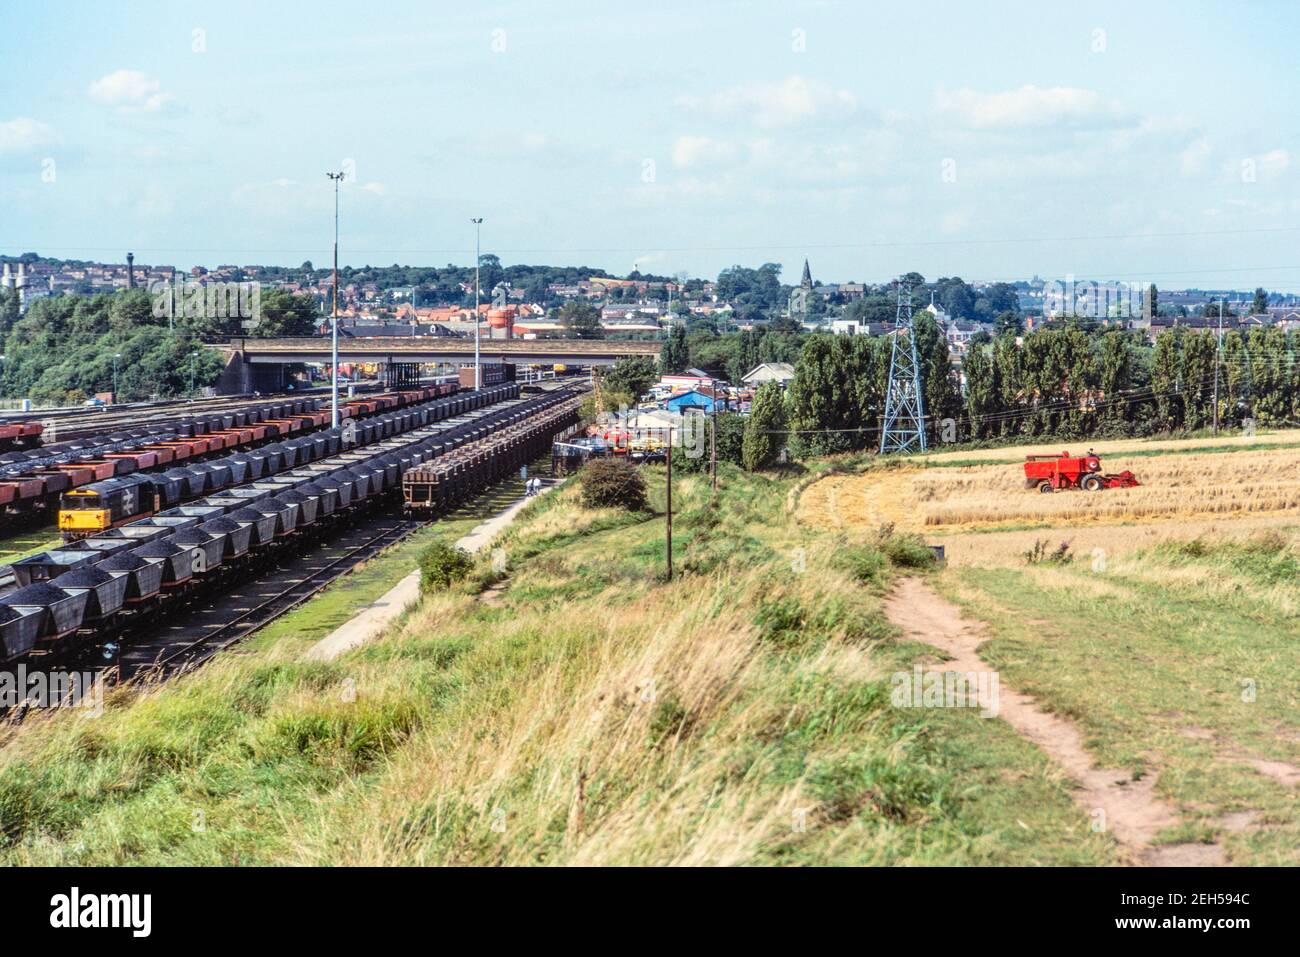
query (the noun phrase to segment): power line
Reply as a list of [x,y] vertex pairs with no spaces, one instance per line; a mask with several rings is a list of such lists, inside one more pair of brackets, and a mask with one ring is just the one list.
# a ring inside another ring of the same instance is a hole
[[[963,239],[892,240],[868,242],[832,243],[787,242],[760,244],[665,246],[651,242],[632,247],[516,247],[499,249],[498,253],[623,253],[642,253],[649,249],[662,252],[714,252],[800,249],[813,250],[905,248],[1034,244],[1050,242],[1079,242],[1214,237],[1241,235],[1264,235],[1300,231],[1300,225],[1218,230],[1034,236],[1030,237],[998,237]],[[389,248],[380,249],[357,248],[356,253],[444,254],[449,253],[469,254],[469,250],[457,248]],[[136,247],[150,253],[178,252],[229,253],[229,247]],[[242,251],[250,253],[302,253],[316,247],[295,247],[291,248],[249,248]],[[118,251],[130,243],[103,247],[77,246],[44,246],[53,250],[82,249],[95,252]],[[1,245],[16,247],[42,245],[0,240]]]

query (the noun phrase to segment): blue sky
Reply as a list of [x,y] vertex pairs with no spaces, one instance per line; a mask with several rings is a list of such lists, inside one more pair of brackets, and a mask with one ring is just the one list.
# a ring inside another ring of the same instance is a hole
[[12,3],[0,39],[0,251],[101,259],[189,264],[327,262],[332,234],[332,193],[324,171],[345,166],[356,175],[343,189],[343,261],[354,265],[472,261],[472,216],[484,216],[483,246],[507,262],[545,262],[711,275],[730,263],[782,262],[789,282],[807,255],[818,279],[881,281],[906,270],[984,280],[1072,274],[1183,286],[1300,289],[1300,156],[1295,109],[1300,93],[1293,38],[1300,36],[1300,6],[1290,3],[979,3],[534,2],[522,3]]

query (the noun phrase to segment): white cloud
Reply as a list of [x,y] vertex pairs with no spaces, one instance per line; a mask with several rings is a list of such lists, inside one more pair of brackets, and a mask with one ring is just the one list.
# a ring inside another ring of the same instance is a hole
[[26,153],[40,148],[52,142],[52,130],[47,124],[25,117],[19,117],[12,120],[0,122],[0,155]]
[[1179,156],[1180,168],[1184,176],[1194,176],[1204,171],[1212,153],[1212,149],[1208,138],[1202,137],[1195,140],[1182,150]]
[[957,209],[945,214],[940,223],[940,230],[945,235],[955,235],[963,232],[969,227],[971,220],[971,212],[966,209]]
[[672,156],[673,164],[680,168],[711,166],[734,162],[740,151],[734,142],[717,140],[707,137],[685,135],[677,138],[673,145]]
[[982,93],[971,89],[949,90],[941,87],[935,91],[934,104],[937,112],[965,126],[981,130],[1034,128],[1059,125],[1072,126],[1091,126],[1106,125],[1124,119],[1124,112],[1115,102],[1105,100],[1097,91],[1068,87],[1038,87],[1031,84],[1012,90],[990,93]]
[[674,101],[679,107],[708,113],[716,117],[746,116],[756,125],[763,128],[786,126],[818,119],[845,119],[858,111],[858,99],[848,90],[835,88],[821,80],[792,75],[777,83],[756,82],[738,85],[707,96],[684,95]]
[[[235,187],[231,193],[231,203],[238,207],[255,209],[272,216],[279,215],[291,216],[306,212],[317,213],[323,210],[333,211],[334,195],[332,184],[322,176],[319,183],[314,178],[306,181],[288,177],[243,183]],[[348,203],[369,205],[382,200],[388,193],[388,186],[379,180],[349,185],[349,181],[344,180],[344,188],[350,190]]]
[[1252,158],[1260,175],[1264,177],[1272,177],[1283,173],[1290,167],[1291,161],[1289,152],[1284,149],[1275,149]]
[[162,92],[160,82],[139,71],[123,69],[109,74],[91,83],[89,89],[90,98],[104,105],[115,107],[124,112],[157,112],[174,100],[171,94]]

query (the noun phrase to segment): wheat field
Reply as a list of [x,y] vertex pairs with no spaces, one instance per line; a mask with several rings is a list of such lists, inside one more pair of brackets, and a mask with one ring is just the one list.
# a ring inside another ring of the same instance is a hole
[[[1264,445],[1229,451],[1180,453],[1176,445],[1165,455],[1129,456],[1103,453],[1103,466],[1108,473],[1131,469],[1142,483],[1139,487],[1095,492],[1067,491],[1044,495],[1025,486],[1021,464],[1002,464],[878,469],[855,475],[831,475],[807,487],[799,501],[799,520],[820,528],[872,529],[884,523],[926,534],[948,544],[950,559],[976,560],[983,556],[1020,554],[1038,538],[1069,540],[1079,547],[1127,550],[1163,538],[1256,531],[1300,522],[1300,450]],[[1024,450],[988,450],[1006,457]],[[1203,440],[1189,440],[1187,448],[1197,448]]]
[[1179,439],[1144,439],[1140,438],[1101,440],[1074,443],[1052,440],[1040,445],[1024,446],[1008,446],[984,449],[929,453],[920,459],[927,464],[981,461],[1004,461],[1030,454],[1054,454],[1068,450],[1077,454],[1091,447],[1098,455],[1114,457],[1136,452],[1148,453],[1163,451],[1185,453],[1201,450],[1239,447],[1245,449],[1273,446],[1300,446],[1300,429],[1281,429],[1257,432],[1253,435],[1229,435]]

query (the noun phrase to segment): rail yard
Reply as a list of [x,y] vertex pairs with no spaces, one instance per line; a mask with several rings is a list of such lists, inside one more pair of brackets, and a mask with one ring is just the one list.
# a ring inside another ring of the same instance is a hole
[[143,672],[166,675],[191,667],[302,601],[329,582],[466,497],[490,485],[549,449],[552,439],[573,426],[583,386],[555,384],[526,396],[513,382],[463,392],[453,383],[353,400],[342,407],[343,423],[334,429],[315,400],[240,408],[156,427],[146,423],[133,434],[56,452],[62,460],[29,467],[46,503],[58,496],[63,544],[15,561],[0,579],[0,660],[7,666],[37,661],[54,668],[88,661],[126,680]]

